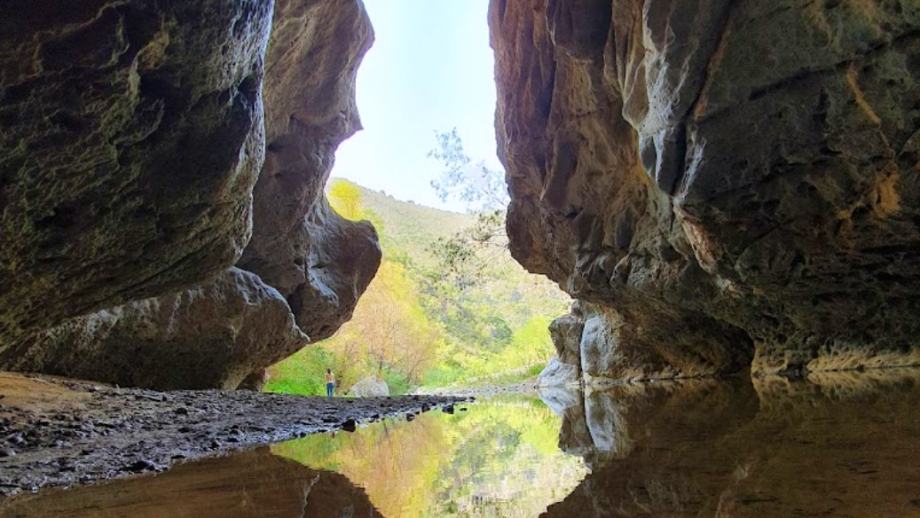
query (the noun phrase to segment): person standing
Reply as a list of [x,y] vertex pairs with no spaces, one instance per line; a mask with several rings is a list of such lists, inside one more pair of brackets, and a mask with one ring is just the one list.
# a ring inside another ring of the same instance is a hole
[[326,392],[327,398],[332,398],[334,393],[335,385],[335,377],[331,370],[332,369],[327,368],[325,376],[326,386]]

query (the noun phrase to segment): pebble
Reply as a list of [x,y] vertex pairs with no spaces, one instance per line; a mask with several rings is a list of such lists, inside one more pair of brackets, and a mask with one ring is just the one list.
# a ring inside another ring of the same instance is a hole
[[145,459],[141,459],[125,467],[122,471],[128,471],[136,473],[147,471],[155,470],[158,468],[156,464],[150,461]]

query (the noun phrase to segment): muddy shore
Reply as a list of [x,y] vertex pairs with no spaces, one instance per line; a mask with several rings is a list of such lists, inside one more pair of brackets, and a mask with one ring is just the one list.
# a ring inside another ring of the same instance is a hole
[[469,398],[448,396],[411,396],[352,399],[342,398],[326,399],[240,391],[158,391],[119,388],[94,383],[0,372],[0,498],[49,486],[69,486],[87,484],[115,478],[165,470],[176,463],[303,436],[312,433],[336,430],[352,431],[356,426],[386,417],[408,416],[463,401]]

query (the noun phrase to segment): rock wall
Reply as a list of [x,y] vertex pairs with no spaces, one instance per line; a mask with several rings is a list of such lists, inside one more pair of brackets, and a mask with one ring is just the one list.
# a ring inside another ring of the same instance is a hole
[[73,319],[35,335],[0,355],[0,362],[6,369],[24,372],[38,372],[106,382],[121,386],[153,388],[158,390],[219,388],[234,389],[255,369],[277,362],[302,348],[309,340],[297,326],[285,300],[277,290],[265,284],[257,275],[232,267],[213,281],[167,295],[137,301]]
[[348,319],[380,263],[380,248],[372,225],[345,221],[330,209],[322,193],[339,143],[361,127],[353,99],[356,69],[374,36],[360,0],[279,0],[272,2],[201,0],[174,5],[142,0],[124,2],[95,1],[64,7],[55,2],[28,3],[0,22],[0,118],[14,130],[0,135],[0,204],[2,211],[0,263],[0,368],[37,371],[153,388],[232,388],[257,385],[260,371],[315,339],[327,338]]
[[25,332],[55,324],[64,319],[141,298],[157,295],[209,278],[237,261],[250,236],[251,194],[264,158],[263,108],[260,93],[272,14],[272,3],[255,0],[206,0],[171,2],[95,0],[77,3],[48,0],[13,0],[4,4],[0,30],[0,321],[0,345]]
[[347,221],[333,212],[324,199],[323,190],[333,164],[335,151],[339,144],[361,128],[355,101],[355,83],[358,64],[373,41],[373,31],[360,0],[335,1],[276,0],[275,19],[268,56],[264,96],[266,107],[266,162],[254,192],[254,233],[239,263],[239,267],[255,272],[285,296],[301,328],[314,340],[327,338],[349,319],[357,301],[375,274],[382,258],[375,231],[369,223]]
[[915,294],[920,276],[919,182],[920,98],[920,4],[906,1],[613,0],[492,0],[489,18],[498,89],[496,129],[511,196],[507,228],[514,257],[532,272],[546,275],[586,304],[582,322],[580,369],[603,378],[681,377],[734,372],[751,366],[754,374],[917,364],[920,301]]

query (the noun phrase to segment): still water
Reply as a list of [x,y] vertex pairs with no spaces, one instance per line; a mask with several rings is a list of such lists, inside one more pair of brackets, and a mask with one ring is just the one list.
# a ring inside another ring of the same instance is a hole
[[363,427],[356,432],[318,435],[225,457],[185,464],[162,474],[70,490],[50,490],[12,500],[0,508],[3,516],[350,517],[528,517],[657,516],[784,517],[804,516],[891,517],[920,515],[920,381],[911,375],[886,373],[884,380],[868,375],[813,380],[817,383],[759,382],[688,382],[619,387],[587,393],[559,390],[533,395],[504,396],[478,401],[451,415],[439,412],[425,413],[411,422],[391,420]]

